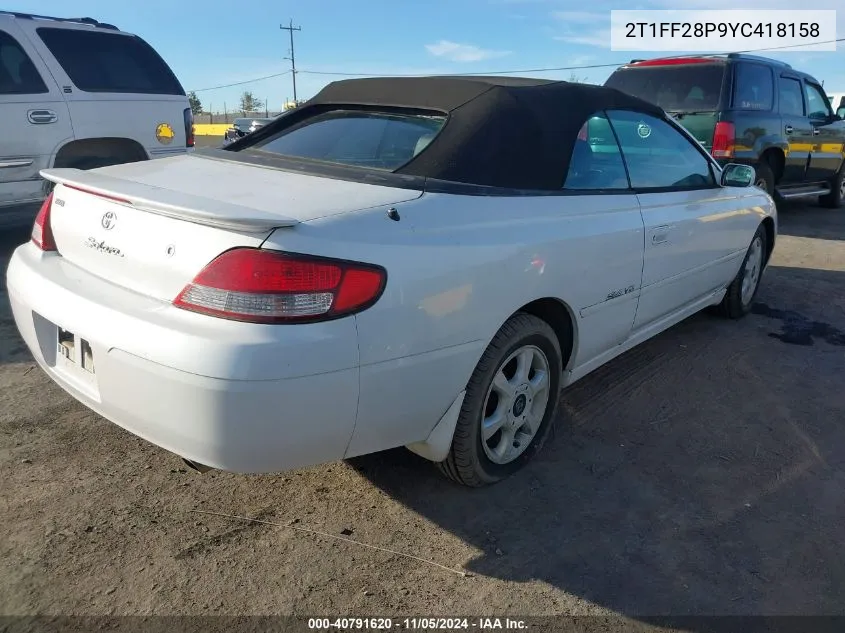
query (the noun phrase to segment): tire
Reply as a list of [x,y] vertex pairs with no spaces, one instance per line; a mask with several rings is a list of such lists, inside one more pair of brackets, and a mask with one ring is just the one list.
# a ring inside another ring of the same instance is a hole
[[[767,232],[762,223],[756,231],[742,264],[735,278],[728,287],[719,309],[723,316],[733,319],[739,319],[749,313],[758,291],[765,265],[767,241]],[[743,292],[746,280],[749,284]]]
[[[493,484],[511,475],[520,469],[539,451],[548,435],[557,407],[562,369],[561,346],[553,329],[543,319],[524,313],[517,313],[504,324],[487,348],[471,376],[448,456],[438,467],[448,477],[462,485],[477,487]],[[490,421],[500,418],[499,430],[488,434],[486,443],[482,439],[482,418]],[[531,370],[518,379],[517,371],[530,365]],[[541,371],[545,371],[545,381],[540,379]],[[534,383],[546,385],[536,390]]]
[[756,175],[754,184],[759,187],[765,190],[771,197],[775,198],[775,177],[771,167],[767,162],[759,162],[755,167]]
[[832,184],[831,193],[819,197],[819,202],[822,207],[837,209],[845,206],[845,164],[844,162]]

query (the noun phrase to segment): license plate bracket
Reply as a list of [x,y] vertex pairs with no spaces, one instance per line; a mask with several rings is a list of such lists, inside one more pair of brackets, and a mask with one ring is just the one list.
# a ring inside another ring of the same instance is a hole
[[93,352],[89,342],[70,331],[57,327],[57,341],[58,353],[68,363],[76,366],[91,374],[95,373]]

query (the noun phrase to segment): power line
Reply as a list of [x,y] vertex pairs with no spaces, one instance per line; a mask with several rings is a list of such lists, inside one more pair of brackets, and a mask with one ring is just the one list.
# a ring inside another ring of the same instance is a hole
[[286,75],[291,72],[290,70],[279,73],[234,83],[199,89],[193,90],[190,92],[202,92],[243,85],[257,82]]
[[[461,73],[449,73],[448,76],[500,75],[507,74],[554,72],[568,70],[580,70],[613,67],[629,64],[631,60],[622,62],[558,67],[549,67],[525,69]],[[300,73],[305,74],[335,76],[364,77],[412,77],[429,76],[426,74],[389,74],[367,73],[354,73],[300,70]],[[845,38],[839,38],[833,40],[789,45],[774,47],[715,53],[715,55],[725,55],[731,53],[738,53],[743,54],[759,52],[767,52],[807,46],[821,44],[844,42]],[[701,57],[701,53],[674,56],[672,57],[681,58]]]
[[[477,71],[464,73],[449,73],[445,76],[461,76],[494,75],[554,72],[570,70],[584,70],[600,68],[617,67],[630,63],[630,60],[618,62],[598,64],[557,67],[549,67],[526,69],[487,71],[481,72]],[[295,73],[328,76],[363,77],[410,77],[433,76],[429,73],[409,74],[358,73],[321,71],[297,70]],[[821,44],[845,42],[845,37],[823,41],[754,49],[716,53],[711,55],[724,55],[732,53],[746,54],[760,52],[768,52]],[[246,84],[284,75],[293,71],[286,72],[227,85],[193,91],[198,92]],[[677,58],[701,57],[701,53],[674,55]]]
[[288,26],[280,25],[280,29],[289,31],[290,39],[290,57],[284,59],[289,59],[291,62],[291,69],[293,85],[293,97],[294,103],[297,103],[296,78],[297,71],[295,65],[294,39],[293,36],[294,31],[301,31],[301,27],[293,27],[292,19],[291,19]]

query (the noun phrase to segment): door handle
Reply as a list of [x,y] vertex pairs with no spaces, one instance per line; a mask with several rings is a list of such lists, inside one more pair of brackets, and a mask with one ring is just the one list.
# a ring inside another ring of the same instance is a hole
[[59,118],[55,112],[48,110],[28,110],[27,115],[28,121],[33,124],[48,124],[56,122]]
[[793,126],[789,125],[785,126],[785,133],[788,134],[792,134],[793,132]]

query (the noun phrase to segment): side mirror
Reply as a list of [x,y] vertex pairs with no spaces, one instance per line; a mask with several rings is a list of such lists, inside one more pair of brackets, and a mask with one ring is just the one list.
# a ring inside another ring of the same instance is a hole
[[755,181],[756,175],[756,171],[752,166],[730,163],[723,168],[721,179],[721,185],[727,187],[746,187],[751,186]]

